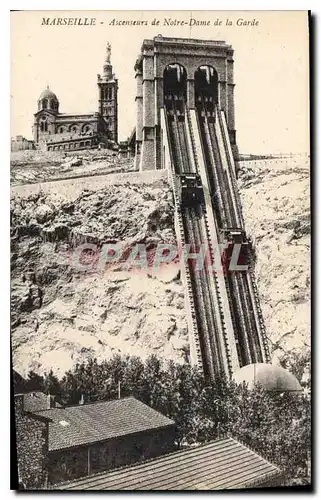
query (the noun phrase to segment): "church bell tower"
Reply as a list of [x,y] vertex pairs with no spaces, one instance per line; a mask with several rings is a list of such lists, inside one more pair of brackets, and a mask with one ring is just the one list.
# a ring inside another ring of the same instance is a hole
[[103,69],[103,75],[99,74],[97,83],[99,91],[98,110],[104,121],[109,139],[114,143],[118,143],[118,121],[117,117],[118,109],[117,97],[118,87],[118,81],[115,77],[111,62],[111,47],[110,43],[107,43],[106,50],[106,57]]

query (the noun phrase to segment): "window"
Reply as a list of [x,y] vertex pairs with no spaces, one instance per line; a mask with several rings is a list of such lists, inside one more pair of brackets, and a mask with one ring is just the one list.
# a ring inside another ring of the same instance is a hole
[[48,130],[48,124],[47,120],[43,117],[40,122],[40,131],[43,132],[47,132]]
[[49,100],[45,99],[43,101],[43,109],[47,109],[48,107],[48,101]]

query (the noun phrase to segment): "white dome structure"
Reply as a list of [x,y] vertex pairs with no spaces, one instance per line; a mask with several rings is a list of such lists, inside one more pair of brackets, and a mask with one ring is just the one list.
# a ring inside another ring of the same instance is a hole
[[244,366],[235,372],[234,377],[234,381],[239,384],[246,383],[250,389],[253,389],[256,384],[260,384],[266,391],[283,392],[301,392],[303,389],[295,376],[283,368],[275,365],[262,363],[255,363]]

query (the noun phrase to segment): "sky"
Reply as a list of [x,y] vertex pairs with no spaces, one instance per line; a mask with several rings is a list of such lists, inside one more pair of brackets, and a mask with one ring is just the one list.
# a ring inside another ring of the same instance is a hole
[[[238,145],[241,152],[256,154],[309,152],[309,63],[308,20],[307,11],[253,11],[239,12],[209,11],[181,12],[149,11],[21,11],[11,13],[11,136],[21,135],[32,139],[33,114],[37,111],[37,99],[47,84],[60,100],[60,112],[71,113],[84,113],[98,111],[97,74],[102,72],[107,40],[112,44],[112,65],[119,83],[118,103],[119,140],[125,140],[136,123],[135,93],[136,89],[134,65],[144,40],[158,35],[209,40],[224,40],[234,48],[235,113]],[[41,25],[44,18],[67,17],[96,18],[95,26],[53,26]],[[110,24],[113,19],[120,20],[148,21],[148,26],[116,26]],[[237,25],[238,18],[248,21],[258,20],[257,25],[251,26]],[[197,26],[191,19],[199,22],[210,21],[210,26]],[[185,26],[177,26],[177,21],[188,21]],[[166,18],[176,25],[164,26]],[[151,25],[154,18],[159,21],[159,26]]]

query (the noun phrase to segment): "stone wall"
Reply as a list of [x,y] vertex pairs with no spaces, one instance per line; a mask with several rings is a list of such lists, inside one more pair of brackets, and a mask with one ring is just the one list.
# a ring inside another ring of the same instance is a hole
[[55,141],[48,142],[50,141],[46,141],[46,147],[48,151],[57,151],[80,150],[84,150],[93,148],[97,146],[98,142],[98,136],[96,135],[92,136],[87,135],[83,136],[78,136],[77,138],[69,139],[69,140],[61,138],[59,141],[57,137]]
[[175,427],[171,426],[166,428],[147,431],[143,433],[119,437],[119,438],[107,441],[64,451],[51,452],[49,458],[49,483],[53,484],[89,475],[127,465],[171,452],[176,450],[175,439]]
[[13,152],[27,150],[34,150],[35,148],[34,142],[30,140],[28,140],[24,138],[18,139],[11,139],[11,151]]
[[16,395],[14,399],[15,403],[16,446],[17,450],[19,484],[20,483],[27,489],[40,489],[46,485],[47,461],[48,439],[48,420],[26,413],[23,408],[23,395]]

